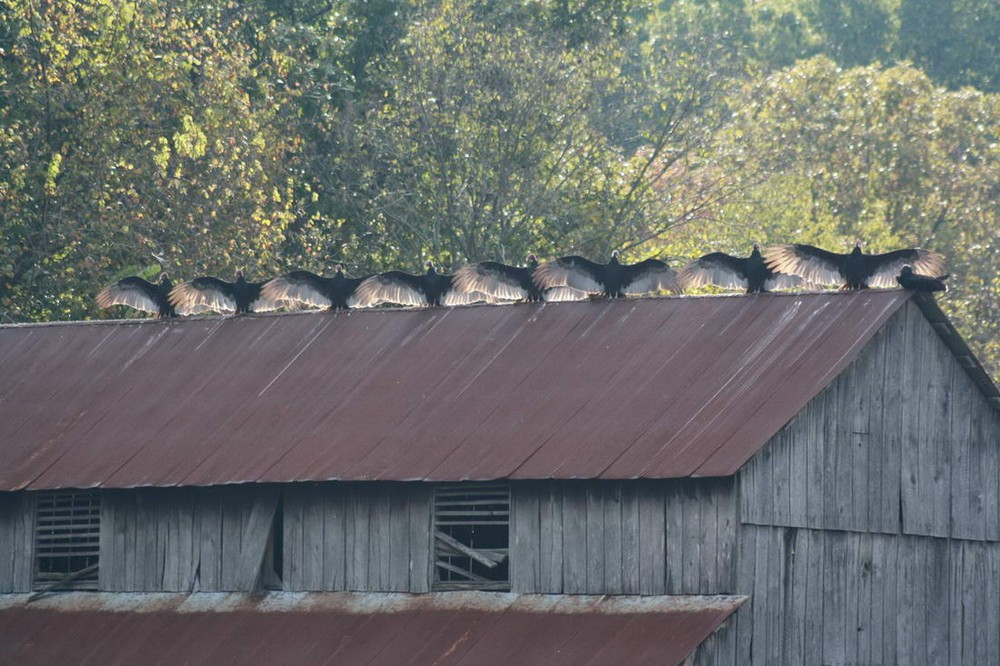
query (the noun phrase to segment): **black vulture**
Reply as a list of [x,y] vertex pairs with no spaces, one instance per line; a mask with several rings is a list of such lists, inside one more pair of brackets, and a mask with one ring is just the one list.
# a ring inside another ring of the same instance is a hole
[[123,305],[146,312],[152,313],[161,318],[177,316],[177,310],[168,302],[168,296],[173,286],[166,271],[159,275],[158,283],[153,283],[137,276],[126,277],[104,288],[96,297],[96,303],[99,308],[106,308],[116,305]]
[[543,289],[567,287],[590,294],[598,294],[608,298],[618,298],[630,294],[639,294],[660,291],[681,292],[676,279],[676,273],[663,262],[655,259],[648,259],[632,265],[619,263],[618,252],[614,251],[608,264],[599,264],[578,256],[566,256],[542,264],[535,269],[533,276],[536,283]]
[[231,313],[242,314],[276,309],[284,304],[264,298],[261,293],[263,283],[251,283],[246,281],[242,270],[236,272],[236,282],[227,282],[214,277],[199,277],[174,287],[169,296],[170,303],[176,308],[201,308],[221,313]]
[[465,266],[455,272],[454,283],[456,290],[462,293],[481,293],[502,301],[519,301],[536,302],[544,300],[548,301],[579,300],[586,298],[586,294],[566,287],[550,289],[545,289],[536,284],[533,278],[534,271],[539,265],[535,254],[529,254],[526,259],[527,265],[523,267],[510,266],[499,262],[485,261]]
[[316,307],[325,307],[331,310],[346,309],[357,304],[355,292],[365,278],[349,278],[344,275],[342,266],[338,264],[333,278],[326,278],[304,270],[294,271],[273,279],[263,285],[262,294],[267,301],[275,302],[296,303]]
[[895,280],[903,265],[909,264],[918,272],[935,275],[942,273],[945,265],[943,257],[937,252],[920,249],[903,249],[881,254],[864,254],[859,240],[851,253],[845,254],[830,252],[813,246],[801,244],[787,244],[770,247],[765,253],[765,262],[773,270],[796,275],[813,284],[841,284],[841,290],[854,290],[875,287],[887,288],[895,286]]
[[485,295],[478,293],[459,293],[454,286],[454,275],[437,273],[432,261],[426,261],[427,272],[423,275],[415,275],[399,271],[390,271],[368,277],[356,288],[355,297],[359,307],[370,307],[385,303],[420,306],[461,305],[483,300]]
[[754,243],[751,254],[747,257],[737,257],[721,252],[709,253],[691,262],[678,272],[678,281],[684,289],[701,287],[707,285],[712,285],[727,289],[740,288],[745,289],[747,293],[762,293],[775,289],[792,289],[804,285],[804,280],[798,276],[775,271],[765,265],[759,244]]
[[945,274],[935,277],[917,274],[910,265],[904,265],[896,279],[903,288],[916,291],[933,292],[937,291],[946,292],[947,288],[945,282],[951,275]]

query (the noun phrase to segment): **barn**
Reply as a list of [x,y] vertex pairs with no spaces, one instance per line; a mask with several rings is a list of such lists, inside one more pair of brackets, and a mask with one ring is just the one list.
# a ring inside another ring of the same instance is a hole
[[0,331],[0,550],[0,619],[0,663],[509,663],[880,664],[1000,663],[1000,393],[931,297],[898,290],[656,298],[588,302],[7,326]]

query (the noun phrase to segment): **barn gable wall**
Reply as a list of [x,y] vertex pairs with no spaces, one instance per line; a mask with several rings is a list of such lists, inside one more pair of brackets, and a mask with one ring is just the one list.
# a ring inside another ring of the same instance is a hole
[[512,590],[518,592],[590,594],[729,594],[735,587],[734,559],[736,512],[733,478],[675,480],[543,482],[518,483],[512,486]]
[[739,473],[741,520],[747,523],[996,541],[1000,539],[1000,412],[992,408],[914,303],[908,303],[890,319],[849,367],[771,440]]

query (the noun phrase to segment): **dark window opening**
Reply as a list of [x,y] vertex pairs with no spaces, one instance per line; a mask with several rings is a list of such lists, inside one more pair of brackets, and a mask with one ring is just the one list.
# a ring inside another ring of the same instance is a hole
[[98,590],[98,571],[100,536],[100,497],[97,491],[56,491],[38,493],[35,497],[34,572],[33,579],[33,590]]
[[262,570],[261,585],[265,590],[283,590],[283,554],[284,550],[283,543],[284,532],[283,523],[283,501],[279,498],[275,512],[275,516],[271,528],[271,532],[268,538]]
[[435,489],[434,508],[434,573],[433,590],[509,590],[509,512],[510,502],[509,487],[504,484],[465,484],[440,485]]

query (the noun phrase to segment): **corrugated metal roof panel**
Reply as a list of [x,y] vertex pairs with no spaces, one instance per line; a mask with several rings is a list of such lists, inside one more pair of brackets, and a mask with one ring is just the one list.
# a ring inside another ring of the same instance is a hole
[[0,662],[24,664],[81,663],[106,664],[333,663],[400,664],[678,664],[742,604],[744,597],[611,597],[461,593],[421,595],[337,593],[273,594],[251,596],[231,594],[73,594],[54,596],[27,605],[27,595],[0,596]]
[[312,480],[454,480],[508,478],[659,478],[731,475],[857,356],[862,347],[909,296],[906,292],[870,290],[864,292],[655,299],[411,310],[381,310],[139,322],[0,327],[0,490],[76,487],[127,487]]

